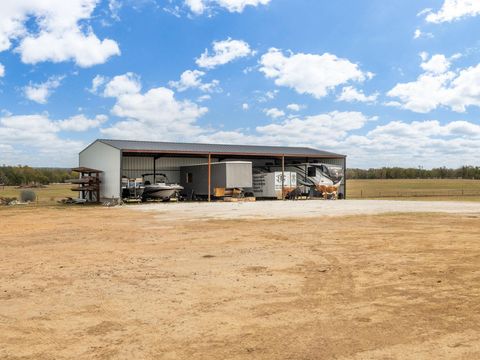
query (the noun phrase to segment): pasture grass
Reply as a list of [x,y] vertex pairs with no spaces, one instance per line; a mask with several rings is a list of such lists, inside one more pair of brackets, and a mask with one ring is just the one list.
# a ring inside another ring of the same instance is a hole
[[31,190],[35,192],[37,196],[37,205],[52,205],[57,204],[57,201],[67,197],[77,197],[78,193],[72,191],[69,189],[73,186],[70,184],[51,184],[44,188],[18,189],[14,186],[5,186],[4,188],[0,186],[0,197],[16,197],[18,200],[20,197],[20,192],[23,190]]
[[436,200],[473,201],[480,201],[480,180],[446,179],[403,179],[381,180],[373,179],[375,180],[347,180],[347,195],[349,199],[394,199],[417,200]]

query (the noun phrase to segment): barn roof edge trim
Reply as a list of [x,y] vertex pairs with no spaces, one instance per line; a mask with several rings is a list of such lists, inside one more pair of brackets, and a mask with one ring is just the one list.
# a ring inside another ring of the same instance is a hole
[[316,149],[308,147],[267,146],[259,145],[245,145],[223,144],[197,143],[168,142],[150,141],[124,140],[102,139],[97,139],[85,149],[97,141],[113,147],[124,152],[128,152],[139,153],[143,152],[148,153],[166,153],[203,154],[244,155],[289,156],[322,157],[345,158],[346,155]]

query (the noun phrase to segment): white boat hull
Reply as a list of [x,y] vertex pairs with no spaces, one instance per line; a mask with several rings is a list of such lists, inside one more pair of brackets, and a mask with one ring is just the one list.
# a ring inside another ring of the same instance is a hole
[[149,185],[145,186],[143,193],[143,198],[149,198],[156,199],[167,200],[175,196],[179,191],[184,188],[180,186],[175,184],[170,185],[168,184],[156,184],[154,185]]

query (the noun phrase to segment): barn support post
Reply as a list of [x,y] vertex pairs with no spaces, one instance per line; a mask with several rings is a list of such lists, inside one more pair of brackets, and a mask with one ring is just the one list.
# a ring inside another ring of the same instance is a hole
[[286,156],[282,155],[282,200],[285,200],[285,190],[284,192],[285,184],[285,157]]
[[156,156],[153,156],[153,184],[156,184]]
[[347,199],[347,164],[346,155],[344,158],[344,199]]
[[[88,192],[89,201],[92,202],[93,202],[93,192],[91,191]],[[91,171],[90,173],[89,171],[87,174],[88,177],[91,177],[92,175]]]
[[100,198],[100,173],[97,173],[96,176],[96,182],[98,185],[96,191],[96,202],[99,203],[101,199]]
[[209,152],[208,157],[208,202],[212,201],[211,200],[211,155]]
[[[86,192],[83,190],[81,190],[80,195],[81,193],[81,198],[87,200]],[[78,179],[81,179],[82,177],[82,173],[78,173],[79,175],[78,174]]]
[[305,168],[304,179],[305,183],[307,182],[308,172],[309,162],[309,158],[306,158],[305,163]]

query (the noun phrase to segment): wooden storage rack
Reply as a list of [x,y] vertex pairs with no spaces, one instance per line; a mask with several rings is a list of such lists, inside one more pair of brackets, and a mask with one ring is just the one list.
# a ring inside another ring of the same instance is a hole
[[100,174],[102,171],[94,169],[83,167],[78,167],[71,170],[80,174],[79,179],[72,179],[70,183],[78,185],[70,190],[74,191],[79,192],[82,199],[85,199],[89,202],[96,203],[100,202]]

